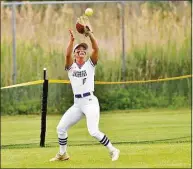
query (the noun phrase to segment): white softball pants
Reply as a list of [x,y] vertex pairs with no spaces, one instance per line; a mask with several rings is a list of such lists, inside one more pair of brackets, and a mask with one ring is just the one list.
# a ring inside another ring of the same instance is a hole
[[58,137],[62,139],[67,138],[67,130],[72,126],[75,124],[85,115],[87,124],[88,131],[90,135],[94,137],[98,140],[101,141],[105,134],[99,131],[99,126],[100,110],[99,103],[97,97],[92,94],[92,95],[82,98],[74,98],[74,104],[65,112],[60,121],[57,127],[57,129]]

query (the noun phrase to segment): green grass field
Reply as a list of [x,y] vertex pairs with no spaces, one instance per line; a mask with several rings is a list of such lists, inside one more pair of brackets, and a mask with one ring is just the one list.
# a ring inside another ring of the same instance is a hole
[[109,156],[107,149],[101,145],[93,138],[89,135],[86,127],[85,118],[69,130],[68,148],[68,152],[71,157],[70,161],[60,162],[49,162],[49,159],[53,157],[58,151],[56,127],[62,115],[47,115],[46,148],[39,148],[40,132],[40,121],[41,117],[37,115],[15,116],[2,116],[1,131],[1,168],[71,168],[69,167],[77,168],[90,168],[88,167],[97,168],[149,168],[191,168],[191,111],[187,109],[175,110],[152,110],[134,111],[127,110],[123,111],[111,111],[101,115],[100,128],[121,151],[120,157],[118,161],[112,162]]

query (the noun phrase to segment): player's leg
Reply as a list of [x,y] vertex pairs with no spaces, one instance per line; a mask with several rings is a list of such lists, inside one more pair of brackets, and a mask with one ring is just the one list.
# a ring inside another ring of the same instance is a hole
[[58,139],[60,146],[60,152],[62,155],[65,151],[66,153],[67,141],[68,136],[67,131],[71,126],[75,124],[82,118],[83,114],[78,106],[74,105],[72,106],[65,112],[60,121],[57,127]]
[[91,136],[95,137],[98,141],[109,149],[109,151],[113,151],[114,150],[114,146],[113,148],[112,144],[108,138],[104,133],[99,130],[99,116],[100,118],[99,110],[99,106],[96,104],[92,104],[84,106],[83,110],[86,117],[88,131]]
[[88,130],[90,135],[94,137],[102,144],[108,149],[112,157],[112,159],[113,161],[118,159],[120,151],[113,146],[111,142],[105,134],[99,130],[99,124],[100,112],[100,108],[98,103],[98,99],[94,96],[92,96],[92,100],[91,103],[86,105],[82,107],[82,110],[86,117],[87,124]]
[[[57,126],[57,130],[59,146],[59,153],[55,156],[58,156],[53,158],[49,161],[54,161],[58,160],[58,158],[58,157],[63,159],[59,159],[60,160],[65,160],[69,158],[67,154],[66,156],[67,148],[67,142],[68,136],[67,131],[71,126],[75,124],[83,117],[83,113],[81,111],[79,107],[74,104],[74,105],[69,108],[64,114],[61,119],[58,125]],[[61,157],[63,156],[63,158]]]

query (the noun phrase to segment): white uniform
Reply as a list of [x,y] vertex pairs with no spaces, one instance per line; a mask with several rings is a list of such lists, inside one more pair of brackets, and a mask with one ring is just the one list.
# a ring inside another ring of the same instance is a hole
[[[74,96],[74,104],[65,112],[60,121],[57,127],[58,139],[58,140],[60,147],[59,156],[57,153],[56,157],[52,158],[51,161],[60,160],[60,156],[63,159],[62,155],[66,153],[68,134],[67,136],[67,131],[71,126],[75,124],[85,115],[87,124],[88,132],[89,132],[91,136],[95,137],[100,143],[107,147],[110,152],[111,158],[112,156],[112,161],[117,160],[119,156],[119,150],[114,147],[111,143],[107,136],[103,133],[99,131],[99,126],[98,128],[99,123],[100,111],[99,103],[97,97],[93,95],[94,89],[94,85],[95,65],[91,62],[93,61],[89,58],[84,64],[80,66],[76,62],[72,64],[70,68],[66,69],[68,72],[68,76],[69,78],[71,83]],[[87,44],[83,43],[79,44],[78,44],[74,47],[73,52],[79,45],[84,46],[86,50],[88,48]],[[66,158],[67,159],[70,157]]]
[[81,66],[81,68],[76,64],[78,63],[73,63],[71,67],[68,70],[68,76],[70,80],[72,87],[72,88],[74,95],[78,94],[82,94],[88,92],[93,92],[94,90],[94,83],[95,67],[90,58]]
[[[94,84],[95,66],[92,62],[90,58],[80,67],[77,63],[73,63],[69,69],[66,71],[68,71],[68,75],[71,83],[74,95],[74,104],[65,112],[60,121],[57,127],[58,139],[59,144],[60,146],[60,150],[59,152],[61,155],[67,152],[67,140],[68,138],[67,131],[71,126],[75,124],[85,115],[89,134],[94,137],[102,144],[106,147],[107,147],[110,152],[111,158],[112,156],[112,161],[117,160],[119,156],[119,150],[114,147],[106,135],[100,131],[98,125],[99,125],[100,111],[99,103],[97,97],[93,95],[94,89]],[[58,158],[57,155],[54,159],[54,160]]]
[[[74,103],[64,114],[59,123],[57,127],[58,136],[61,140],[67,138],[67,131],[71,126],[75,124],[85,115],[86,117],[88,131],[89,131],[90,135],[94,137],[100,141],[104,138],[104,133],[100,132],[98,126],[99,123],[100,109],[97,97],[93,95],[94,89],[94,84],[95,66],[92,62],[90,58],[80,67],[77,63],[73,63],[69,69],[67,69],[69,78],[71,83],[74,96]],[[108,144],[109,140],[105,140],[107,141],[103,142]]]

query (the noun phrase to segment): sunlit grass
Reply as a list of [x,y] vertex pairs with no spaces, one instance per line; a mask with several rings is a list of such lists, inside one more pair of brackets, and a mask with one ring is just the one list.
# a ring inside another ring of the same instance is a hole
[[80,167],[85,168],[94,167],[99,168],[100,167],[122,168],[191,168],[191,109],[180,109],[176,110],[158,109],[138,110],[133,111],[129,110],[120,111],[120,110],[106,112],[101,114],[100,125],[100,130],[104,132],[115,146],[121,150],[119,161],[112,162],[110,158],[107,150],[104,146],[99,144],[97,140],[91,137],[87,131],[85,118],[83,119],[68,131],[68,152],[71,158],[70,161],[49,163],[49,159],[53,157],[58,152],[59,148],[57,141],[56,127],[62,115],[47,115],[47,122],[45,148],[39,148],[40,134],[40,124],[41,119],[40,115],[2,116],[1,143],[1,164],[3,168],[8,168],[12,167],[25,168],[76,168]]

